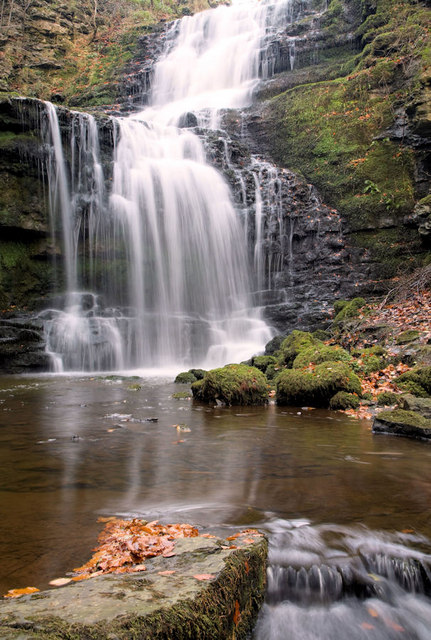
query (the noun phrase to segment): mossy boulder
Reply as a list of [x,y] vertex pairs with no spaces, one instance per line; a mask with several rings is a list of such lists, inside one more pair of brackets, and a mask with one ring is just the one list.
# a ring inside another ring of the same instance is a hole
[[390,406],[399,403],[400,399],[400,395],[397,394],[393,392],[387,391],[378,394],[377,399],[377,404],[380,406]]
[[361,387],[360,380],[347,364],[342,362],[326,362],[305,370],[294,369],[282,371],[277,379],[276,400],[279,405],[305,405],[319,407],[329,407],[331,398],[341,391],[354,394],[361,395]]
[[274,337],[265,345],[265,350],[264,355],[274,355],[280,348],[282,343],[285,339],[287,335],[278,335]]
[[189,370],[189,373],[195,376],[196,380],[202,380],[206,373],[206,370],[193,368]]
[[342,307],[335,317],[333,322],[337,325],[342,324],[347,321],[357,317],[359,315],[359,311],[366,305],[366,299],[359,297],[357,297],[346,303]]
[[331,398],[329,405],[330,409],[335,410],[358,409],[360,402],[358,396],[344,391],[340,391]]
[[261,356],[253,356],[251,364],[257,368],[264,373],[265,373],[268,367],[277,363],[277,360],[275,356],[267,355]]
[[286,367],[291,368],[295,359],[300,352],[308,348],[314,348],[322,344],[320,340],[316,339],[311,333],[295,330],[286,338],[285,338],[281,344],[279,352],[279,364],[285,365]]
[[391,411],[383,411],[375,417],[373,424],[373,433],[382,433],[410,437],[420,439],[431,439],[431,420],[424,417],[418,413],[413,411],[401,409],[396,409]]
[[197,377],[194,374],[189,371],[185,372],[182,372],[177,375],[174,382],[180,384],[190,384],[197,381]]
[[263,373],[255,367],[244,365],[231,364],[224,367],[208,371],[203,379],[192,384],[192,392],[195,399],[210,403],[221,402],[227,405],[260,405],[268,403],[268,391],[267,380]]
[[361,375],[366,376],[372,373],[380,370],[384,368],[386,363],[385,358],[377,354],[385,351],[381,348],[371,348],[369,349],[365,349],[359,352],[356,360],[352,365],[355,371]]
[[419,367],[405,373],[398,377],[395,381],[397,385],[401,390],[406,391],[418,397],[426,397],[431,396],[431,366]]
[[350,362],[352,359],[349,353],[339,346],[328,346],[322,343],[315,346],[306,348],[300,351],[300,352],[296,357],[293,363],[293,368],[298,369],[306,367],[311,363],[318,364],[325,362],[334,362],[339,361],[346,362]]

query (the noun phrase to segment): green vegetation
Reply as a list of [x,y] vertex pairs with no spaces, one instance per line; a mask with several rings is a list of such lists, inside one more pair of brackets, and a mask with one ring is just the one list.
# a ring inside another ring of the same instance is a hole
[[388,406],[393,405],[398,403],[401,397],[393,392],[389,392],[387,391],[382,393],[377,396],[377,404],[380,406]]
[[394,410],[381,412],[378,416],[378,420],[387,423],[391,423],[408,426],[427,429],[431,429],[431,420],[423,417],[417,412],[400,409],[396,409]]
[[251,365],[255,367],[264,373],[265,373],[270,365],[274,365],[278,362],[275,356],[254,356],[251,361]]
[[[336,315],[333,321],[334,325],[339,325],[350,319],[357,317],[359,314],[359,310],[363,308],[366,304],[365,298],[358,297],[348,301],[336,301],[334,307]],[[339,310],[337,313],[337,308]]]
[[[301,70],[302,83],[273,98],[267,110],[273,156],[277,162],[303,174],[306,179],[317,186],[327,202],[338,209],[345,218],[350,231],[362,231],[351,236],[355,246],[370,253],[382,266],[380,274],[382,278],[394,276],[398,269],[414,268],[425,255],[417,229],[403,226],[403,217],[412,212],[415,200],[415,167],[420,155],[402,140],[394,140],[388,132],[398,113],[405,109],[416,117],[413,123],[417,130],[429,131],[429,107],[424,88],[429,80],[425,70],[429,66],[431,54],[427,32],[429,25],[429,10],[422,3],[387,0],[344,3],[339,0],[332,0],[324,19],[324,32],[330,40],[344,24],[347,9],[356,11],[357,29],[356,34],[363,48],[336,78],[329,74],[319,82],[315,82],[314,68],[309,66],[309,80],[305,70]],[[406,259],[405,245],[411,249]]]
[[353,359],[348,352],[339,346],[328,346],[322,343],[312,347],[308,347],[300,350],[292,365],[294,369],[300,369],[306,367],[311,363],[316,364],[320,364],[324,362],[334,362],[338,361],[349,362]]
[[182,372],[177,375],[174,382],[176,383],[183,384],[190,384],[197,381],[198,378],[192,373],[192,372],[188,371],[186,372]]
[[315,338],[310,333],[297,330],[293,330],[287,338],[285,338],[281,344],[279,351],[277,352],[279,357],[278,364],[291,368],[295,359],[301,351],[307,348],[312,348],[320,346],[321,342]]
[[260,405],[268,403],[268,394],[267,381],[263,373],[256,368],[245,365],[241,365],[231,364],[224,367],[208,371],[203,379],[192,384],[192,392],[195,399],[210,403],[221,402],[228,405]]
[[344,391],[340,391],[331,398],[329,404],[330,409],[335,410],[357,409],[359,407],[360,403],[358,396]]
[[[139,37],[150,32],[162,21],[169,21],[210,7],[209,0],[106,0],[102,3],[89,0],[45,1],[41,0],[37,12],[32,11],[32,3],[11,3],[1,15],[2,40],[0,50],[4,62],[0,74],[0,91],[15,91],[27,96],[63,101],[69,105],[101,105],[114,103],[117,96],[117,82],[122,69],[132,58],[136,50]],[[219,0],[212,0],[211,5],[215,4]]]
[[426,397],[431,396],[431,366],[420,367],[402,374],[396,379],[396,383],[399,388],[412,394],[419,397]]
[[332,397],[340,391],[361,395],[361,386],[359,378],[353,372],[348,365],[342,362],[326,362],[306,370],[288,369],[281,372],[276,381],[277,388],[276,397],[277,403],[281,405],[306,405],[318,407],[328,407]]

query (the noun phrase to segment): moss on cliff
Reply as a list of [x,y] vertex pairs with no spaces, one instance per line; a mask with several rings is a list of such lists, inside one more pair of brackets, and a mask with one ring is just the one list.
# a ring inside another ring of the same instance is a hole
[[[408,129],[426,132],[429,128],[429,78],[424,71],[429,64],[431,49],[428,42],[429,9],[420,3],[377,0],[373,2],[353,2],[357,11],[362,9],[361,23],[355,34],[363,49],[355,58],[355,70],[346,67],[346,74],[334,79],[332,75],[319,82],[306,82],[275,97],[268,103],[265,114],[270,124],[268,131],[273,157],[279,163],[301,173],[320,190],[327,202],[339,209],[352,236],[352,244],[383,265],[381,277],[391,277],[405,262],[407,245],[412,268],[423,260],[424,250],[416,228],[403,226],[406,216],[412,213],[415,201],[425,194],[418,191],[424,187],[417,182],[418,164],[424,159],[407,141]],[[324,19],[324,29],[334,29],[342,18],[348,3],[332,0]],[[309,77],[313,79],[312,66]]]

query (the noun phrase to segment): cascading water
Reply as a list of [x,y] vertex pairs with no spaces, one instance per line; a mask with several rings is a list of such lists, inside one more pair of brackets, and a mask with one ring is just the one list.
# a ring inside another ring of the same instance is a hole
[[[112,184],[108,197],[105,193],[94,118],[75,113],[69,149],[63,147],[55,109],[47,103],[52,151],[50,187],[54,226],[60,217],[62,231],[66,292],[63,310],[45,312],[47,344],[57,370],[96,370],[196,365],[208,367],[241,360],[262,349],[271,334],[251,300],[253,284],[241,225],[228,187],[219,173],[207,163],[201,139],[189,130],[176,128],[192,110],[196,122],[211,128],[218,124],[220,109],[248,106],[260,76],[269,74],[265,53],[268,38],[303,5],[292,0],[235,0],[230,7],[223,6],[183,20],[173,26],[165,56],[156,66],[149,108],[126,119],[114,119],[115,154]],[[262,265],[259,252],[254,256],[260,286]]]
[[291,521],[276,519],[267,525],[270,538],[267,595],[252,640],[279,640],[283,639],[320,640],[370,639],[391,640],[402,637],[411,640],[430,640],[431,610],[429,598],[431,591],[431,556],[413,548],[419,544],[427,545],[428,540],[412,533],[391,533],[373,532],[364,527],[353,528],[337,525],[314,526],[306,520]]

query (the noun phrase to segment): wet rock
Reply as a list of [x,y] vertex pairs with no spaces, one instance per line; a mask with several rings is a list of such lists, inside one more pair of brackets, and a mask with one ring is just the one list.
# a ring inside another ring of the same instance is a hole
[[398,409],[395,410],[382,412],[375,417],[372,429],[373,433],[381,433],[393,435],[410,437],[416,439],[431,439],[431,419],[425,418],[420,414],[410,410]]
[[99,576],[52,590],[23,597],[16,601],[0,603],[0,637],[5,640],[29,640],[37,635],[40,640],[72,636],[78,640],[88,639],[105,640],[112,638],[123,640],[133,637],[157,639],[174,638],[198,638],[204,640],[244,639],[251,630],[264,596],[267,544],[263,537],[243,535],[234,541],[235,549],[228,548],[232,543],[200,537],[177,539],[174,557],[165,558],[161,556],[146,561],[146,571],[129,574]]
[[431,398],[418,398],[411,394],[407,394],[402,397],[401,406],[404,410],[416,412],[423,416],[425,418],[431,419]]

